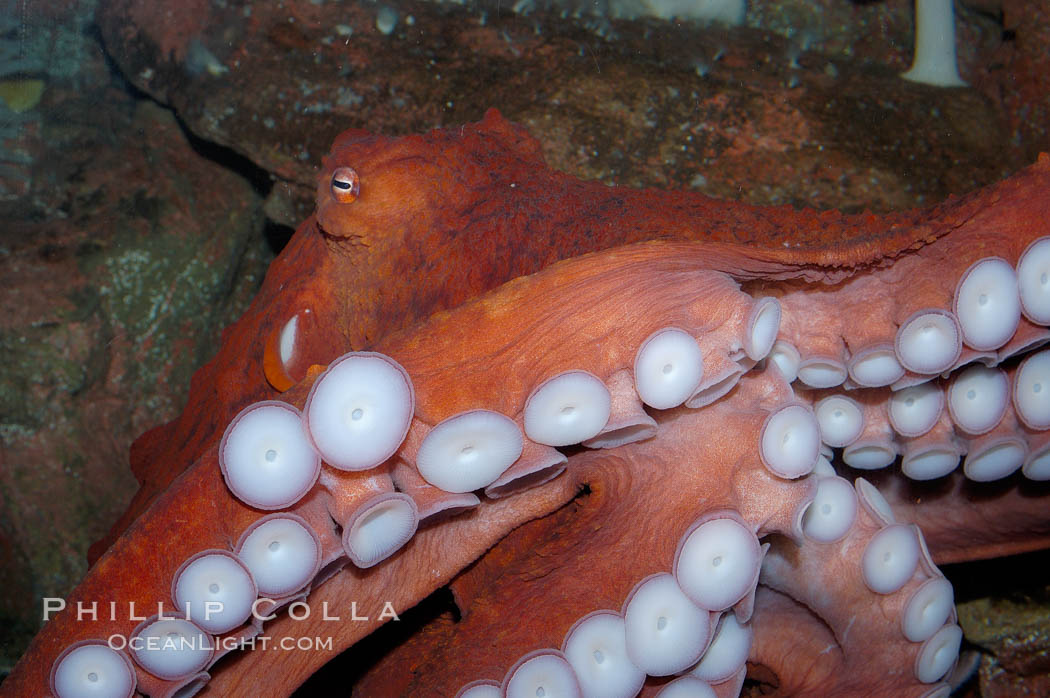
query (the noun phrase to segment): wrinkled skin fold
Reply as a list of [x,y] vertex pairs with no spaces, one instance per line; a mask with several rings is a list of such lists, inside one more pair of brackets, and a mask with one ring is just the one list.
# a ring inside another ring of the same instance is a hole
[[[731,608],[755,628],[748,670],[788,695],[936,695],[947,688],[940,675],[922,683],[914,672],[924,645],[901,636],[900,617],[910,593],[939,574],[934,563],[987,558],[1046,547],[1050,529],[1045,484],[1015,473],[1000,482],[974,482],[959,468],[926,484],[907,479],[896,466],[862,473],[833,462],[850,483],[861,473],[885,495],[897,523],[917,523],[926,544],[912,572],[895,592],[877,594],[860,569],[867,545],[892,523],[861,491],[856,519],[839,540],[819,544],[802,531],[802,516],[828,471],[779,474],[760,445],[769,416],[791,403],[811,409],[829,395],[846,394],[864,407],[863,433],[853,443],[871,443],[898,459],[912,442],[893,431],[886,412],[893,381],[874,387],[804,385],[755,347],[757,298],[776,298],[780,309],[776,337],[796,350],[800,364],[818,359],[844,371],[865,349],[890,345],[915,312],[952,309],[957,284],[972,264],[997,255],[1013,267],[1031,242],[1050,232],[1050,157],[1004,182],[929,209],[880,217],[748,207],[689,194],[622,190],[581,182],[545,169],[527,135],[491,112],[480,125],[396,140],[352,132],[338,140],[318,182],[318,208],[277,260],[251,310],[226,333],[220,354],[196,375],[186,414],[137,441],[132,458],[144,487],[97,562],[2,686],[6,695],[45,695],[55,659],[74,642],[132,633],[137,620],[76,621],[76,601],[171,607],[172,577],[183,562],[204,549],[233,550],[245,530],[264,515],[229,492],[218,464],[219,439],[236,413],[254,401],[275,398],[301,409],[326,365],[345,352],[368,349],[394,358],[411,376],[416,402],[407,438],[392,458],[369,471],[343,472],[324,464],[318,485],[291,507],[319,537],[321,570],[313,583],[284,600],[306,599],[315,612],[300,622],[279,611],[273,620],[232,630],[228,636],[333,637],[331,650],[315,652],[236,651],[211,659],[204,670],[170,682],[135,666],[139,692],[170,696],[186,687],[206,695],[289,694],[329,659],[375,631],[384,602],[403,612],[445,584],[451,587],[462,618],[439,618],[370,668],[354,691],[361,695],[450,695],[475,678],[500,681],[518,658],[536,648],[558,648],[573,622],[595,609],[620,610],[635,584],[652,573],[671,572],[680,538],[702,517],[729,510],[765,545],[760,578]],[[494,410],[521,424],[528,397],[544,381],[567,370],[588,370],[611,391],[614,418],[655,423],[613,447],[556,449],[529,440],[501,490],[458,499],[423,482],[415,465],[419,445],[438,422],[468,409]],[[642,407],[634,391],[635,355],[646,337],[671,326],[694,336],[703,354],[707,404],[660,410]],[[432,513],[403,547],[367,570],[349,563],[341,541],[344,527],[369,495],[405,491],[418,511]],[[1023,316],[1006,344],[983,353],[963,344],[942,379],[903,370],[899,381],[932,379],[944,391],[970,360],[1003,367],[1010,377],[1050,334]],[[1033,453],[1046,444],[1040,431],[1023,425],[1011,404],[990,434],[1017,438]],[[947,417],[927,437],[977,454],[990,436],[963,433]],[[351,166],[360,176],[360,196],[344,204],[333,195],[333,172]],[[370,620],[332,623],[316,612],[324,604],[345,611],[354,602]],[[719,695],[737,695],[743,673],[715,686]],[[668,680],[650,677],[642,694],[652,694]]]

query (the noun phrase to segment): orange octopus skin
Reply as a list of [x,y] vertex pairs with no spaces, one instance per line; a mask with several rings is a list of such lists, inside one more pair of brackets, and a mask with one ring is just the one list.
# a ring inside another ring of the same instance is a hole
[[[537,261],[512,260],[492,276],[506,278],[582,251],[655,236],[713,238],[703,242],[658,241],[621,247],[564,261],[400,331],[436,308],[451,307],[498,281],[467,274],[430,297],[421,286],[392,289],[358,317],[338,283],[352,277],[338,262],[360,242],[383,245],[362,235],[400,205],[410,212],[385,219],[394,235],[424,228],[443,236],[449,198],[459,163],[436,156],[437,165],[396,149],[435,149],[452,136],[439,133],[400,141],[365,140],[379,154],[377,175],[370,175],[367,146],[353,166],[360,174],[360,198],[342,208],[322,200],[317,214],[323,233],[305,224],[269,276],[261,298],[226,338],[238,354],[224,352],[194,379],[200,412],[168,429],[190,430],[152,483],[163,490],[99,560],[59,614],[46,625],[2,688],[4,695],[45,695],[52,664],[65,647],[80,640],[132,632],[132,620],[76,621],[75,602],[170,603],[171,577],[184,560],[202,549],[229,549],[260,512],[239,502],[225,486],[217,462],[217,438],[240,407],[270,395],[258,378],[237,386],[231,366],[262,368],[261,344],[293,314],[310,306],[317,325],[300,350],[323,365],[345,351],[366,346],[399,360],[414,381],[418,401],[409,437],[396,457],[376,469],[348,474],[325,467],[320,484],[293,507],[320,536],[324,576],[345,563],[338,529],[366,493],[406,489],[421,436],[441,419],[465,409],[495,409],[518,421],[527,396],[541,381],[566,369],[587,369],[624,397],[616,376],[631,370],[640,341],[664,326],[682,327],[700,342],[706,366],[740,364],[738,385],[706,408],[649,411],[658,426],[649,439],[608,449],[567,451],[566,473],[538,484],[529,477],[466,512],[429,522],[393,557],[364,571],[349,565],[303,593],[313,607],[372,609],[370,621],[338,623],[280,615],[263,628],[270,638],[332,636],[334,646],[327,652],[233,652],[206,674],[165,682],[137,667],[139,691],[168,696],[188,685],[214,695],[288,694],[333,655],[374,631],[384,601],[407,610],[435,589],[451,583],[464,617],[456,626],[439,621],[383,660],[362,680],[360,695],[449,695],[473,678],[500,679],[516,657],[539,647],[558,647],[572,621],[597,608],[618,608],[633,585],[651,572],[670,570],[678,539],[694,520],[709,512],[731,509],[771,545],[759,586],[734,607],[756,627],[751,664],[775,675],[784,695],[934,695],[941,683],[920,684],[911,672],[921,647],[900,637],[898,612],[907,592],[940,573],[925,557],[899,592],[876,596],[862,582],[858,563],[865,546],[888,522],[863,507],[842,542],[817,544],[801,535],[798,518],[819,483],[818,475],[786,480],[770,472],[759,459],[757,441],[767,414],[792,401],[810,404],[822,394],[785,383],[775,366],[754,366],[744,350],[754,296],[781,299],[781,339],[795,343],[802,358],[839,346],[843,360],[868,345],[894,339],[860,327],[859,320],[890,333],[917,308],[951,308],[954,285],[972,263],[996,255],[1014,265],[1027,245],[1044,233],[1050,210],[1050,157],[1005,182],[927,211],[879,217],[759,209],[686,195],[615,190],[545,172],[491,183],[502,194],[462,210],[476,236],[459,250],[485,257],[512,246],[528,253],[561,225],[569,237],[564,247]],[[954,474],[923,490],[921,504],[901,477],[887,470],[876,474],[900,521],[919,522],[934,561],[970,559],[1045,547],[1049,530],[1044,484],[1011,480],[987,490]],[[321,278],[290,288],[311,247],[322,250]],[[320,371],[308,370],[280,399],[301,408]],[[812,629],[801,648],[809,662],[803,669],[778,622]],[[404,195],[403,182],[418,174],[443,178],[439,187]],[[496,147],[486,130],[511,130],[490,114],[472,143]],[[506,234],[485,236],[477,221],[508,221]],[[139,457],[155,448],[175,432],[156,432],[139,447]],[[465,180],[504,171],[477,164],[462,169]],[[454,278],[452,262],[437,262],[430,280]],[[230,402],[208,404],[199,394],[212,376],[211,392]],[[349,164],[339,143],[326,171]],[[407,308],[392,319],[382,310],[400,301]],[[442,499],[420,487],[418,502]],[[230,635],[251,636],[259,630],[247,625]],[[865,653],[870,642],[881,648],[875,659]],[[514,197],[535,196],[533,209]],[[609,236],[588,241],[590,229]],[[381,204],[369,210],[370,190]],[[172,466],[178,454],[193,458]]]
[[[302,224],[270,269],[263,285],[246,314],[225,332],[220,353],[194,375],[186,407],[179,419],[145,433],[131,447],[131,466],[142,486],[125,514],[88,555],[95,560],[174,479],[220,438],[225,425],[248,403],[274,397],[303,378],[309,365],[326,364],[345,351],[372,348],[378,339],[522,275],[534,273],[555,261],[627,243],[655,239],[689,239],[710,242],[706,265],[742,277],[803,274],[808,279],[840,278],[853,267],[875,264],[925,240],[937,239],[977,212],[980,203],[970,197],[928,210],[893,214],[884,217],[753,206],[716,200],[694,193],[633,190],[584,181],[553,171],[544,164],[537,141],[490,109],[481,123],[395,139],[352,130],[338,138],[318,178],[317,213]],[[359,176],[360,195],[350,204],[339,203],[332,191],[332,173],[340,167],[352,167]],[[276,349],[282,329],[295,316],[301,320],[289,367],[283,366]]]

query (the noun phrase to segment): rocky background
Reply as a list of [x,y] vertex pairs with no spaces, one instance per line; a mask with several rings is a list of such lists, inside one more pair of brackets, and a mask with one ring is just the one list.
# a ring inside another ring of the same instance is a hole
[[[294,0],[255,3],[237,0],[0,0],[0,349],[0,640],[0,677],[15,662],[39,624],[42,596],[64,596],[86,570],[86,547],[108,529],[137,486],[127,467],[127,447],[140,432],[179,413],[194,369],[214,353],[221,329],[245,308],[273,254],[311,208],[316,169],[334,136],[348,127],[399,134],[477,120],[490,105],[529,128],[553,166],[580,176],[623,185],[685,188],[755,203],[882,211],[922,205],[996,181],[1050,149],[1050,9],[1043,0],[963,0],[956,4],[960,71],[970,88],[945,89],[913,84],[897,77],[911,62],[913,22],[910,1],[754,0],[741,27],[624,16],[624,1],[481,0],[469,2]],[[1030,576],[991,598],[988,585],[957,586],[961,621],[981,663],[970,696],[1050,694],[1049,626],[1045,580]],[[972,568],[979,579],[1032,567],[1049,558],[1029,557]]]

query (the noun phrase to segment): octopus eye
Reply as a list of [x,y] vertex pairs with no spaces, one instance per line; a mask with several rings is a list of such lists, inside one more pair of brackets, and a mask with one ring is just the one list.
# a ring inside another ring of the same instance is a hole
[[358,197],[359,191],[359,177],[355,170],[349,167],[342,166],[336,169],[333,173],[331,183],[331,191],[335,199],[341,203],[352,203]]

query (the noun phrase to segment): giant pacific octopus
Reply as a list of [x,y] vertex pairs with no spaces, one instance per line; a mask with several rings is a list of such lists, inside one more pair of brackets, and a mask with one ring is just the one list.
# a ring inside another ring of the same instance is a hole
[[[349,131],[337,141],[319,178],[317,209],[274,263],[252,308],[226,333],[220,354],[197,374],[184,415],[140,438],[131,455],[143,489],[85,579],[43,629],[2,687],[9,695],[287,695],[327,661],[443,586],[450,586],[460,617],[437,617],[369,668],[354,688],[359,695],[537,696],[738,695],[748,674],[785,695],[947,696],[961,641],[951,587],[936,565],[1044,548],[1050,538],[1050,350],[1039,350],[1050,337],[1050,156],[986,189],[921,210],[879,216],[746,206],[684,192],[638,191],[585,182],[548,170],[530,136],[491,111],[481,123],[396,139]],[[179,650],[106,648],[107,639],[120,636],[189,641]],[[272,651],[314,637],[333,638],[325,649]],[[77,604],[97,601],[97,620],[77,619]],[[261,632],[270,646],[234,647]]]

